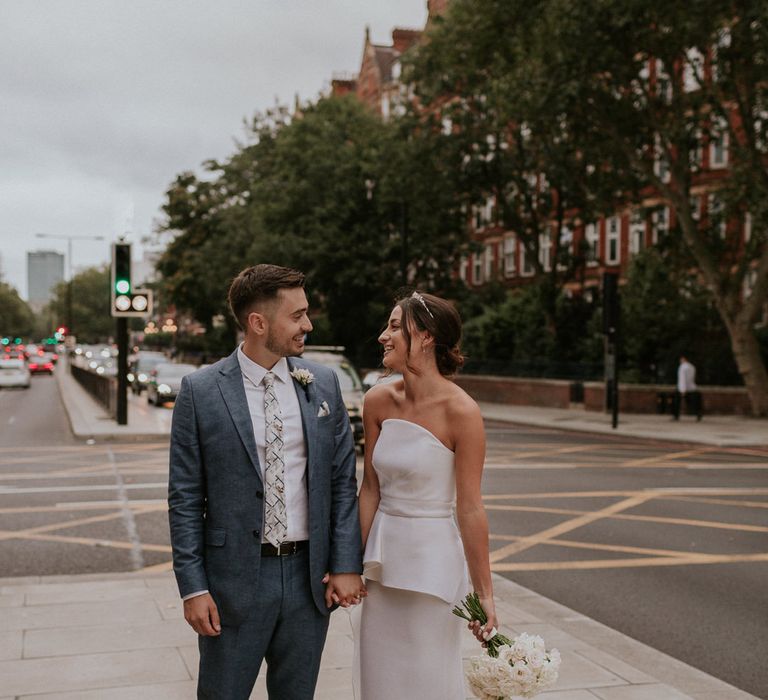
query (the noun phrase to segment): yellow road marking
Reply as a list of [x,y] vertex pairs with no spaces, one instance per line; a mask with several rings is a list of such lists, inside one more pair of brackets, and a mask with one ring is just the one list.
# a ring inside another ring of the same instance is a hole
[[121,518],[123,512],[118,512],[61,522],[51,523],[31,528],[16,531],[10,530],[0,531],[0,541],[17,538],[32,534],[36,534],[74,527]]
[[[56,542],[94,546],[100,546],[131,550],[134,546],[133,543],[120,541],[94,538],[76,537],[47,534],[26,534],[17,538],[19,539],[26,540]],[[172,553],[171,546],[141,543],[139,548],[149,551]]]
[[70,511],[93,510],[113,510],[125,507],[137,511],[163,511],[167,510],[167,504],[164,502],[160,504],[150,504],[139,502],[133,502],[129,501],[124,506],[122,502],[114,501],[108,505],[103,502],[96,502],[92,503],[82,502],[70,504],[59,504],[52,506],[22,506],[16,507],[0,508],[0,515],[20,513],[38,513],[51,512],[62,513]]
[[[609,519],[628,520],[683,525],[697,527],[705,527],[717,529],[735,530],[749,532],[768,532],[768,527],[733,523],[729,523],[657,516],[649,516],[612,513],[601,515],[604,511],[589,512],[570,509],[563,509],[529,506],[493,505],[486,505],[486,510],[501,510],[527,512],[536,512],[569,515],[581,515],[585,517],[592,515],[598,515],[598,519]],[[646,500],[651,500],[655,496],[649,496]],[[573,521],[566,521],[565,525]]]
[[525,571],[568,570],[608,569],[613,568],[634,568],[664,566],[675,566],[751,562],[768,562],[768,553],[754,554],[722,555],[699,555],[679,558],[665,557],[655,557],[628,559],[565,561],[567,562],[517,562],[491,563],[491,569],[498,572]]
[[530,548],[542,542],[609,516],[613,516],[621,511],[641,505],[654,496],[648,495],[638,495],[613,504],[597,511],[582,514],[578,517],[559,524],[531,536],[526,536],[519,541],[506,546],[492,552],[490,556],[490,561],[495,562]]
[[754,508],[768,508],[768,502],[735,500],[708,498],[689,496],[663,496],[664,500],[676,500],[688,502],[692,502],[716,504],[739,507]]
[[[678,557],[690,556],[691,552],[687,551],[646,548],[629,546],[611,545],[592,543],[554,538],[541,543],[542,546],[560,546],[569,548],[584,549],[599,551],[620,552],[647,555]],[[516,541],[523,538],[519,536],[491,535],[489,539],[493,540]]]
[[138,573],[152,573],[163,572],[172,570],[173,566],[173,561],[172,560],[162,563],[144,567]]
[[[515,460],[538,456],[546,456],[560,454],[567,454],[595,450],[606,449],[607,445],[592,444],[580,445],[536,450],[527,452],[511,452],[511,458]],[[510,452],[508,450],[506,455],[510,456]]]
[[662,462],[669,462],[684,457],[699,455],[714,451],[719,448],[709,447],[703,447],[679,452],[669,453],[626,461],[618,466],[627,467],[645,466],[647,465]]

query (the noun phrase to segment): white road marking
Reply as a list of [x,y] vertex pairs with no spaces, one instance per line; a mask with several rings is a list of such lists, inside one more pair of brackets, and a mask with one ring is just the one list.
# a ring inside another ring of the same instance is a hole
[[[27,487],[23,488],[5,487],[0,487],[0,496],[7,495],[13,495],[31,493],[51,493],[74,492],[105,491],[113,491],[117,489],[117,485],[112,484],[110,485],[66,486],[54,487]],[[153,488],[158,488],[167,489],[167,481],[156,482],[133,484],[126,484],[122,487],[127,490],[131,490]]]
[[117,488],[117,499],[120,503],[121,516],[128,535],[128,539],[131,544],[131,549],[130,556],[133,570],[141,570],[145,565],[139,536],[137,530],[133,511],[130,507],[125,484],[122,475],[117,466],[114,454],[110,446],[108,452],[109,457],[112,467]]

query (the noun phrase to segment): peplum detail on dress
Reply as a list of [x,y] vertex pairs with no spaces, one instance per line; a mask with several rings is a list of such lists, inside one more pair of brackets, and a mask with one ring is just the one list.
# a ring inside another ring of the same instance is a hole
[[468,587],[467,569],[461,539],[453,515],[455,503],[455,477],[454,454],[430,432],[418,424],[398,419],[386,419],[383,424],[373,455],[373,462],[379,481],[381,499],[368,536],[364,558],[364,576],[385,586],[434,595],[449,604],[457,602],[466,594]]

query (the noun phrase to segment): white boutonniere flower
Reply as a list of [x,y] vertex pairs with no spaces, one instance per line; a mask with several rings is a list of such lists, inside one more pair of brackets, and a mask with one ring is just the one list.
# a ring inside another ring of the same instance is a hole
[[304,368],[296,368],[290,372],[291,375],[301,386],[306,388],[308,385],[314,381],[314,375],[308,370]]

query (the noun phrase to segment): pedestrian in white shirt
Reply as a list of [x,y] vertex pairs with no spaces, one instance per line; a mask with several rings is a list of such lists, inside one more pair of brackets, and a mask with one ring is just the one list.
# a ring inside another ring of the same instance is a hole
[[677,377],[677,388],[674,399],[673,406],[673,420],[679,420],[680,410],[682,400],[684,400],[686,405],[686,411],[690,414],[695,414],[698,422],[702,417],[702,403],[701,394],[696,385],[696,368],[685,356],[681,356]]

